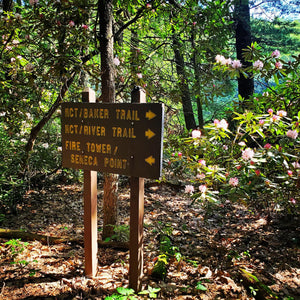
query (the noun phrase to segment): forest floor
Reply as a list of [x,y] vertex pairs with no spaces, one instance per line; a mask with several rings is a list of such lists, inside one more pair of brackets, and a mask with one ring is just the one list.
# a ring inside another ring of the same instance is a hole
[[[266,210],[257,210],[238,204],[228,203],[206,210],[199,204],[191,205],[191,201],[181,190],[163,184],[145,187],[144,249],[144,268],[143,289],[160,288],[156,299],[300,299],[300,217]],[[0,238],[0,299],[102,299],[116,292],[117,287],[128,287],[129,251],[100,247],[98,251],[98,277],[91,279],[84,276],[84,251],[82,243],[66,243],[54,244],[35,241],[22,241]],[[0,227],[53,236],[62,236],[83,241],[83,194],[81,185],[54,185],[47,188],[28,191],[23,204],[19,206],[17,215],[6,215]],[[167,247],[175,253],[177,258],[169,257],[167,271],[164,281],[152,278],[151,271],[157,259],[162,243],[162,238],[168,241]],[[119,193],[119,227],[120,235],[127,235],[129,220],[129,187],[123,186]],[[102,227],[101,189],[99,191],[98,226]]]

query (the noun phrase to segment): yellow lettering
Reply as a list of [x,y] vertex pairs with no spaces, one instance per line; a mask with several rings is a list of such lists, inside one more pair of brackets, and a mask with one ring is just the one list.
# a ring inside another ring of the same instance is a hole
[[80,148],[80,142],[78,141],[72,141],[69,140],[65,141],[65,149],[67,150],[78,151],[82,150]]
[[134,116],[134,120],[137,121],[139,121],[140,120],[138,116],[138,111],[137,110],[133,111],[135,112]]
[[119,127],[117,129],[117,137],[122,137],[122,129],[123,128]]
[[125,110],[122,109],[121,112],[121,118],[120,116],[121,120],[125,120]]
[[109,144],[102,144],[94,143],[86,142],[87,152],[108,154],[111,154],[111,145]]
[[104,160],[104,167],[114,169],[126,169],[127,167],[127,159],[111,158],[105,157]]
[[84,110],[84,118],[87,118],[88,116],[88,109],[86,107]]
[[140,119],[138,115],[138,110],[132,110],[116,109],[116,119],[124,120],[139,121]]
[[83,128],[83,134],[86,135],[101,136],[105,136],[105,127],[101,126],[94,126],[84,125]]
[[131,128],[114,127],[112,127],[113,132],[113,137],[115,137],[120,138],[118,137],[125,138],[136,138],[133,127]]
[[71,157],[71,163],[75,164],[91,166],[98,166],[98,164],[97,157],[90,156],[86,155],[72,154]]

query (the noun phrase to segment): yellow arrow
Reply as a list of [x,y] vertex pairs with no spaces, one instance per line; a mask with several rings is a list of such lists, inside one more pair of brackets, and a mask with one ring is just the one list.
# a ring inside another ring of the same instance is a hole
[[147,111],[145,117],[149,120],[150,120],[156,117],[156,114],[154,113],[150,110],[148,110],[148,113]]
[[154,135],[155,137],[155,133],[153,132],[149,129],[146,131],[145,132],[145,136],[149,139],[151,139]]
[[152,166],[155,162],[155,158],[152,157],[152,155],[145,159],[145,160],[148,164]]

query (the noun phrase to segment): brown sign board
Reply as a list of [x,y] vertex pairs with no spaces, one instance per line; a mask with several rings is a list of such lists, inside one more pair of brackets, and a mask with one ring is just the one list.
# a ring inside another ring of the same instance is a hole
[[161,176],[162,160],[163,124],[164,108],[162,104],[156,103],[62,103],[62,110],[61,126],[62,138],[62,159],[63,167],[121,174],[138,177],[151,178],[157,179]]

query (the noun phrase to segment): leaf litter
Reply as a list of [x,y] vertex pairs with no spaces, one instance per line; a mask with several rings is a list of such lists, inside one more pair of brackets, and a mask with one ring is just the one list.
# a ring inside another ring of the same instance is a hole
[[[240,204],[233,204],[228,201],[225,205],[212,206],[208,209],[197,203],[191,206],[191,200],[176,188],[163,184],[145,187],[144,248],[144,268],[143,289],[152,288],[161,288],[157,294],[157,299],[300,299],[300,273],[299,244],[300,228],[299,215],[286,215],[268,211],[250,209]],[[83,199],[82,186],[74,185],[54,185],[41,191],[33,190],[28,192],[24,201],[18,208],[18,216],[7,215],[1,228],[16,229],[46,235],[60,237],[69,237],[79,243],[43,244],[37,241],[16,241],[15,252],[12,256],[12,245],[7,244],[7,239],[0,239],[0,299],[102,299],[115,293],[118,287],[128,287],[129,251],[109,248],[98,248],[98,270],[96,278],[85,278],[84,269],[83,229]],[[119,221],[121,226],[129,226],[129,188],[123,185],[119,192]],[[152,277],[153,268],[163,250],[169,252],[164,280]],[[99,239],[101,239],[102,217],[101,199],[102,193],[100,188],[98,195],[98,217]],[[139,299],[147,299],[147,296],[139,295]]]

